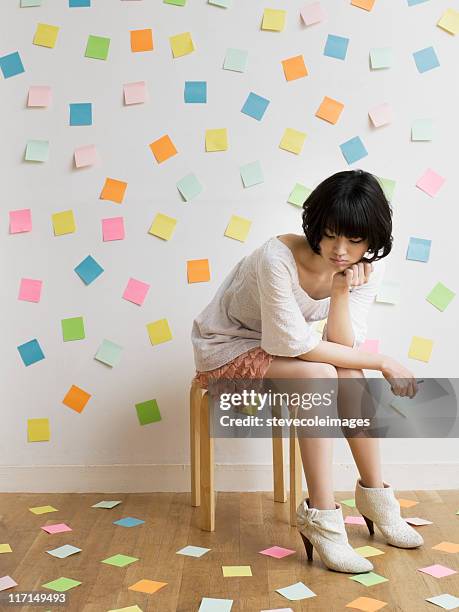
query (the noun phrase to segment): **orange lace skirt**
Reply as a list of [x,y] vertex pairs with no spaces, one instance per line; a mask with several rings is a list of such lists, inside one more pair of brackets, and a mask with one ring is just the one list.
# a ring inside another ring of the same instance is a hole
[[202,389],[207,389],[209,380],[222,379],[263,379],[271,363],[275,356],[268,353],[260,347],[256,347],[246,352],[220,367],[213,370],[201,372],[197,371],[193,380],[198,382]]

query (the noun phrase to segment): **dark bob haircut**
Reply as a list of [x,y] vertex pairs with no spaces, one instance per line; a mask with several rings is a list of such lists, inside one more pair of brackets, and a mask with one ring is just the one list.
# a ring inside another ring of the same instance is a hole
[[320,248],[319,244],[323,237],[325,228],[337,235],[343,235],[349,238],[360,238],[368,240],[367,252],[372,253],[372,258],[364,257],[362,261],[371,263],[387,256],[392,248],[392,209],[378,180],[371,174],[360,169],[339,172],[322,181],[311,193],[303,204],[302,223],[305,235],[314,253],[320,254]]

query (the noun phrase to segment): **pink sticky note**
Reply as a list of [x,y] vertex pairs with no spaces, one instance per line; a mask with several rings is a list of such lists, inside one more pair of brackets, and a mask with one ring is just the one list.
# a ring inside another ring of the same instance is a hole
[[77,148],[74,153],[75,165],[77,168],[89,166],[94,165],[97,161],[97,151],[95,145],[88,145]]
[[390,105],[386,103],[384,103],[369,110],[369,115],[375,127],[379,127],[386,124],[390,123],[392,120],[392,109]]
[[146,100],[146,83],[143,81],[137,82],[129,83],[124,85],[124,99],[126,105],[144,103]]
[[122,297],[130,301],[139,305],[142,305],[144,301],[150,286],[149,284],[140,281],[133,278],[130,278],[124,292]]
[[429,168],[425,172],[421,177],[415,185],[432,197],[435,196],[438,191],[441,187],[446,179],[436,173],[436,172]]
[[20,210],[9,211],[10,225],[10,233],[13,234],[13,233],[28,232],[32,230],[31,209],[20,209]]
[[365,521],[363,517],[361,516],[346,516],[344,520],[344,523],[349,524],[361,525],[365,525]]
[[367,339],[359,346],[359,350],[366,352],[377,353],[379,352],[379,340],[377,339]]
[[323,20],[325,16],[322,8],[319,2],[314,2],[304,7],[300,12],[301,16],[303,20],[306,25],[310,25],[319,22]]
[[417,517],[412,517],[408,518],[404,518],[404,520],[408,523],[412,525],[420,526],[424,525],[433,524],[432,521],[428,521],[428,520]]
[[64,523],[59,523],[61,524],[55,524],[43,526],[41,528],[51,534],[72,531],[72,530],[69,526]]
[[17,586],[18,582],[17,584],[10,576],[6,575],[7,576],[0,577],[0,591],[16,586]]
[[31,86],[29,89],[27,107],[46,107],[50,105],[51,101],[51,86]]
[[103,241],[122,240],[125,236],[124,221],[124,217],[115,217],[111,218],[102,219]]
[[20,284],[18,299],[21,300],[33,302],[39,302],[41,297],[42,281],[40,280],[29,279],[27,278],[22,278]]
[[418,572],[419,571],[432,575],[434,577],[440,578],[457,573],[456,570],[447,567],[440,564],[436,564],[422,568],[418,568]]
[[271,547],[266,549],[258,552],[262,554],[276,558],[280,559],[284,557],[295,553],[297,551],[277,546],[273,546]]

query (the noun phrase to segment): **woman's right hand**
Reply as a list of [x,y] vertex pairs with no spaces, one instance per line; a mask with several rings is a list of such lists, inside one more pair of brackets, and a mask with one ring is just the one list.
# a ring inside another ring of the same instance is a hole
[[381,368],[381,371],[385,379],[390,383],[392,392],[396,395],[403,397],[408,397],[412,398],[417,394],[418,390],[417,382],[412,372],[407,369],[394,359],[387,356],[383,361]]

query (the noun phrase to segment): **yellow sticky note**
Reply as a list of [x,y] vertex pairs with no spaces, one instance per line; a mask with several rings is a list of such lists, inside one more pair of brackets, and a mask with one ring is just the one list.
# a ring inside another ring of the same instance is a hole
[[249,566],[222,566],[223,574],[224,577],[243,576],[252,576],[251,567]]
[[228,149],[228,137],[226,127],[221,129],[210,129],[206,130],[205,137],[205,147],[207,152],[223,151]]
[[170,44],[172,52],[174,58],[183,56],[188,54],[194,51],[195,47],[190,32],[186,32],[170,37],[169,38]]
[[59,30],[59,27],[47,24],[38,23],[37,26],[33,41],[33,44],[46,47],[53,48],[56,43]]
[[173,218],[161,213],[157,213],[155,217],[149,230],[150,234],[157,236],[165,240],[169,240],[171,238],[176,226],[177,220]]
[[150,339],[152,345],[160,344],[161,343],[166,342],[172,339],[172,335],[167,319],[161,319],[148,324],[147,323],[147,328]]
[[55,236],[60,235],[71,233],[75,232],[76,228],[73,210],[69,210],[52,214],[52,222]]
[[33,507],[28,509],[34,514],[39,515],[46,513],[58,511],[57,509],[50,505],[44,505],[46,506]]
[[282,139],[279,145],[280,148],[297,154],[301,152],[306,137],[305,133],[295,130],[291,128],[286,128]]
[[7,553],[12,552],[12,550],[9,544],[0,544],[0,553]]
[[28,442],[45,441],[49,441],[50,437],[50,433],[49,422],[48,418],[40,418],[36,419],[27,419]]
[[252,223],[250,220],[234,215],[232,215],[227,227],[224,235],[233,238],[242,242],[246,240],[248,234]]
[[430,361],[430,358],[433,346],[433,341],[422,337],[413,336],[407,357],[426,362]]
[[376,548],[371,546],[361,546],[353,549],[360,555],[367,558],[368,557],[384,554],[384,552],[379,549]]
[[437,25],[451,34],[456,35],[459,31],[459,12],[452,8],[448,8],[437,23]]
[[285,28],[286,10],[268,9],[268,8],[264,10],[263,17],[262,26],[262,30],[281,31]]

